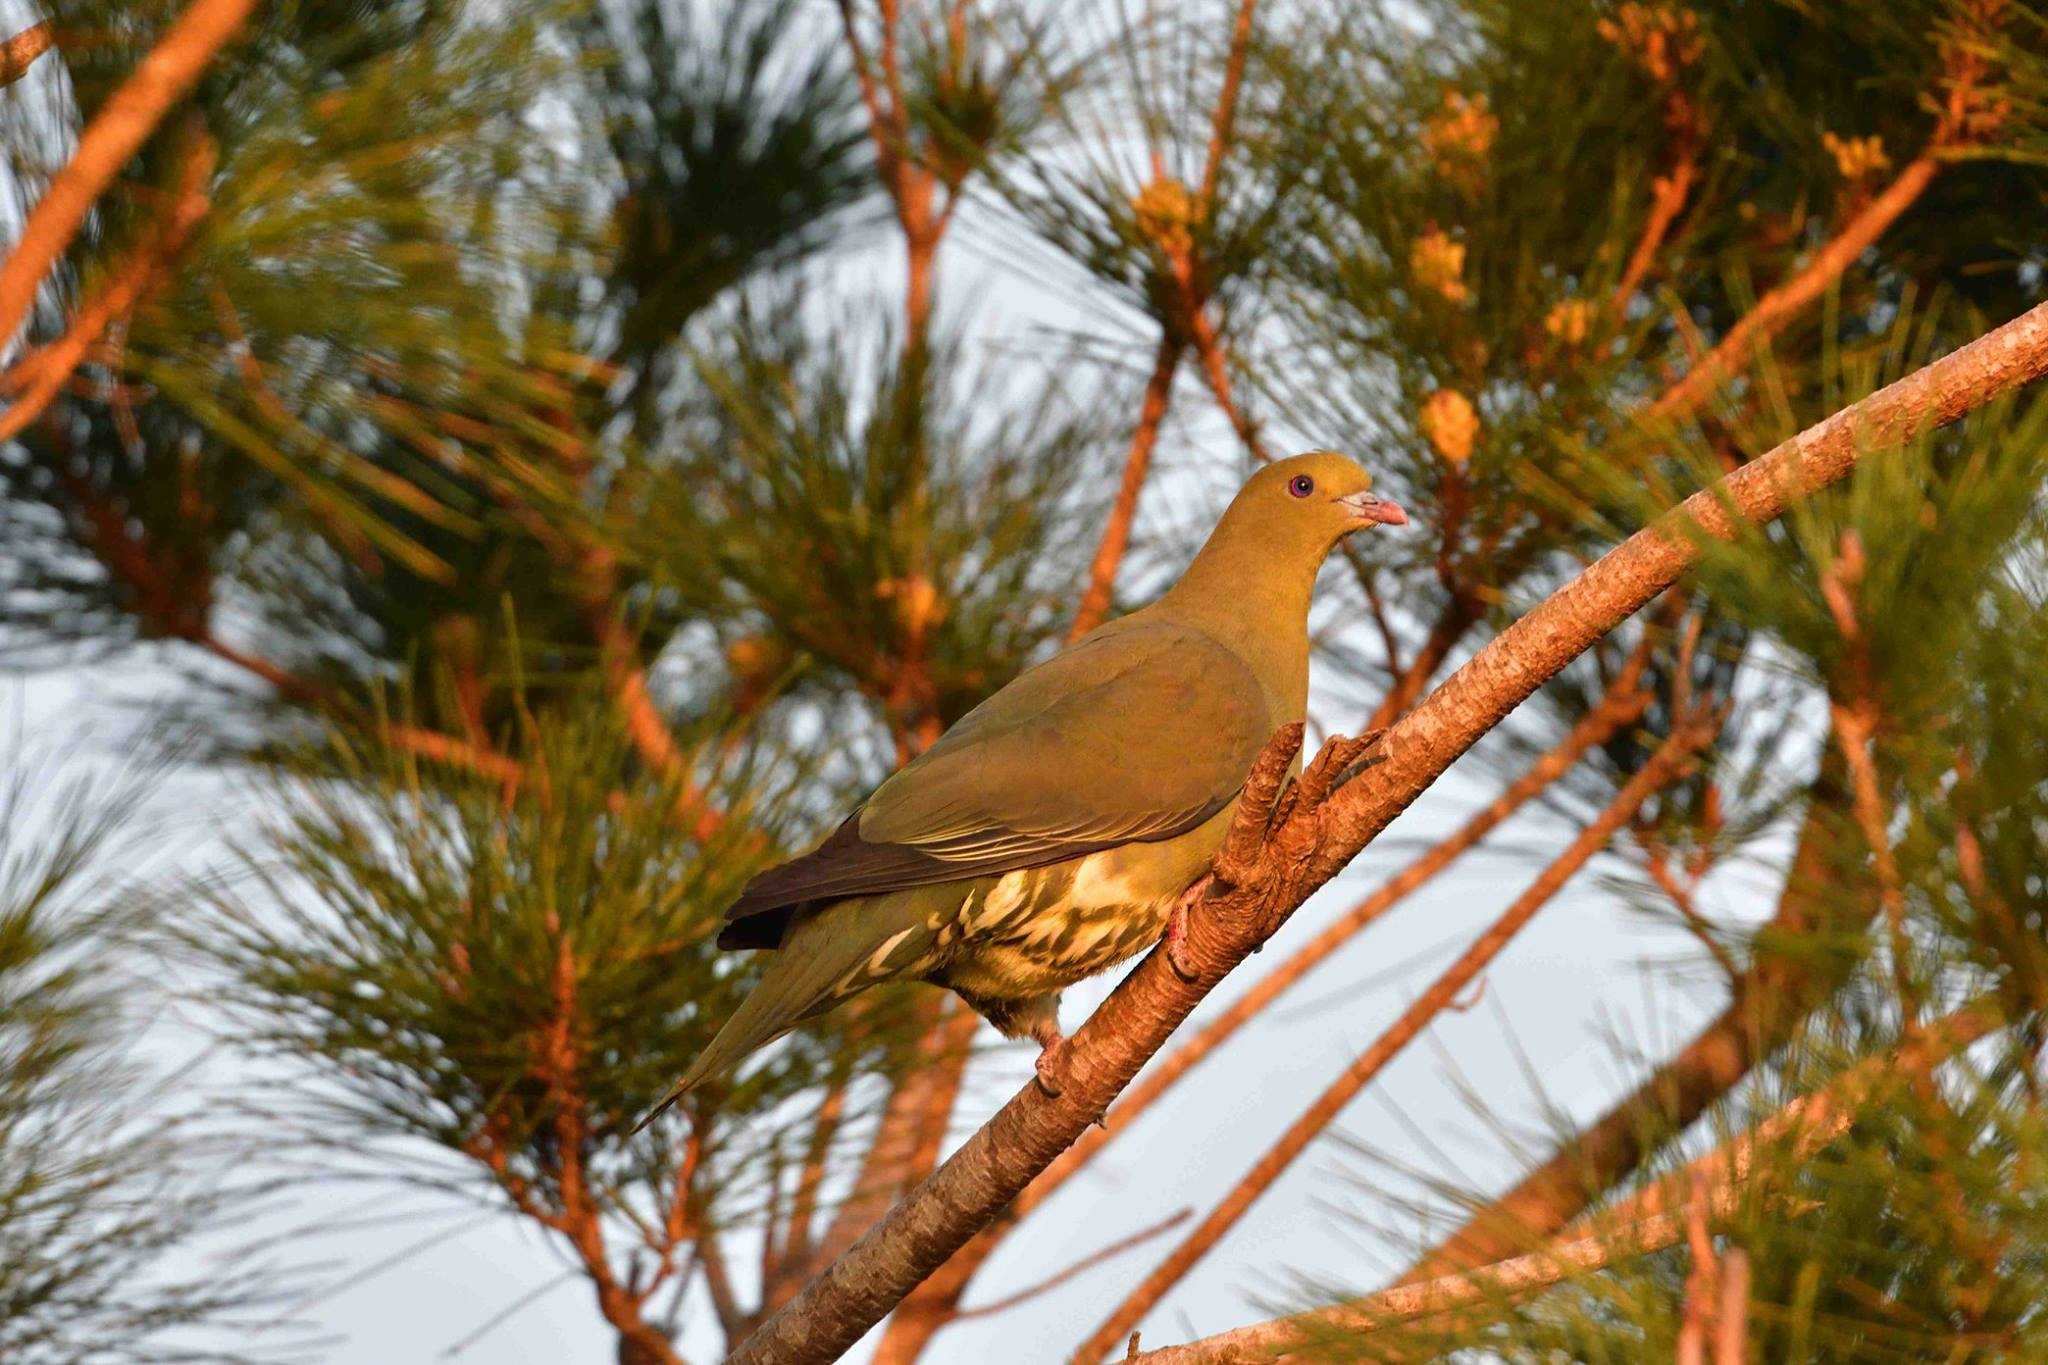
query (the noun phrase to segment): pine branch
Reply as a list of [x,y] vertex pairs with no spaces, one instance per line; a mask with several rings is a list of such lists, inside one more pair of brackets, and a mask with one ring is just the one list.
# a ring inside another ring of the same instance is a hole
[[1681,776],[1718,726],[1695,717],[1678,727],[1600,812],[1457,960],[1310,1105],[1167,1258],[1131,1290],[1075,1352],[1079,1360],[1104,1359],[1237,1223],[1373,1079],[1463,993],[1553,897],[1627,825],[1651,796]]
[[1406,1283],[1350,1303],[1236,1329],[1135,1357],[1155,1365],[1232,1365],[1279,1358],[1337,1334],[1365,1334],[1391,1326],[1530,1293],[1629,1258],[1677,1244],[1685,1238],[1690,1217],[1682,1209],[1687,1191],[1706,1188],[1709,1212],[1723,1218],[1737,1205],[1743,1184],[1754,1177],[1760,1155],[1768,1151],[1796,1168],[1844,1133],[1871,1096],[1903,1070],[1930,1067],[2001,1028],[2005,1017],[1994,999],[1974,1001],[1910,1037],[1897,1048],[1859,1062],[1814,1093],[1786,1105],[1738,1137],[1577,1226],[1556,1244],[1509,1259],[1416,1283]]
[[[483,746],[421,727],[382,721],[374,729],[380,739],[400,749],[448,766],[477,773],[514,789],[524,777],[524,767],[516,760]],[[209,629],[202,628],[181,636],[203,651],[248,672],[275,687],[282,696],[344,720],[353,719],[353,709],[323,687],[223,641]]]
[[1297,811],[1272,833],[1256,879],[1208,901],[1177,948],[1186,977],[1152,952],[1069,1042],[1060,1096],[1029,1084],[926,1181],[737,1351],[735,1362],[829,1360],[849,1346],[1006,1205],[1095,1119],[1210,990],[1489,729],[1579,654],[1677,580],[1699,557],[1697,537],[1734,535],[1736,520],[1770,520],[1794,501],[1847,476],[1860,459],[1930,427],[1946,423],[2048,372],[2048,305],[2043,305],[1796,436],[1629,538],[1497,637],[1386,735],[1383,759],[1317,809]]
[[14,337],[28,313],[40,283],[72,239],[92,205],[157,126],[169,108],[189,90],[220,49],[233,37],[255,7],[255,0],[194,0],[87,125],[69,162],[53,178],[25,222],[13,252],[0,267],[0,344]]
[[1163,328],[1153,367],[1143,395],[1138,423],[1133,433],[1117,495],[1091,565],[1088,585],[1066,638],[1069,644],[1100,625],[1109,611],[1117,571],[1126,552],[1142,489],[1149,475],[1152,456],[1171,398],[1173,381],[1180,362],[1182,345]]
[[[1173,381],[1190,337],[1201,350],[1206,335],[1209,344],[1202,357],[1205,368],[1212,366],[1215,333],[1206,316],[1207,301],[1194,237],[1190,233],[1184,245],[1158,244],[1168,259],[1177,308],[1184,318],[1162,318],[1159,339],[1117,496],[1091,565],[1089,583],[1066,639],[1070,644],[1100,624],[1108,612],[1117,570],[1127,549],[1131,529],[1161,427],[1171,401]],[[1221,88],[1212,118],[1201,184],[1194,199],[1193,222],[1211,224],[1223,160],[1227,154],[1254,24],[1256,0],[1242,0],[1237,9]],[[1229,403],[1227,375],[1217,393],[1236,425],[1236,409]]]
[[[1689,1218],[1668,1212],[1656,1214],[1463,1274],[1384,1291],[1325,1318],[1288,1320],[1238,1329],[1183,1345],[1142,1353],[1130,1359],[1162,1365],[1187,1365],[1268,1360],[1337,1330],[1361,1335],[1492,1301],[1509,1301],[1674,1245],[1687,1238]],[[1725,1184],[1708,1195],[1705,1211],[1715,1218],[1727,1218],[1739,1207],[1741,1190]]]
[[1197,212],[1201,221],[1208,222],[1212,215],[1223,162],[1229,149],[1255,18],[1256,0],[1241,0],[1236,10],[1226,64],[1218,100],[1212,115],[1210,135],[1205,156],[1203,176],[1197,195]]
[[1673,225],[1683,209],[1698,171],[1696,150],[1688,146],[1681,151],[1671,169],[1654,182],[1652,202],[1636,244],[1609,299],[1608,308],[1610,324],[1620,322],[1629,301],[1646,278]]
[[1228,362],[1220,335],[1206,306],[1190,309],[1188,320],[1190,334],[1211,393],[1247,451],[1259,464],[1269,462],[1272,457],[1259,434],[1257,427],[1241,404],[1234,398]]
[[675,806],[677,821],[690,837],[702,843],[713,839],[724,826],[726,818],[691,776],[690,765],[647,687],[645,669],[639,664],[631,636],[608,597],[592,597],[585,613],[598,640],[600,657],[611,693],[635,748],[676,789]]
[[906,246],[905,353],[908,358],[926,353],[934,299],[937,251],[958,201],[959,188],[953,185],[943,209],[938,204],[939,175],[922,160],[912,143],[908,101],[903,84],[899,0],[879,0],[881,27],[879,53],[871,56],[860,39],[853,0],[838,0],[843,31],[854,64],[882,176],[898,218]]
[[601,1314],[618,1334],[622,1349],[631,1349],[634,1359],[654,1365],[684,1365],[668,1338],[641,1313],[647,1291],[622,1281],[612,1266],[601,1206],[586,1166],[588,1148],[587,1105],[578,1076],[581,1052],[579,1033],[579,975],[574,949],[566,935],[557,939],[552,1008],[546,1026],[534,1040],[533,1068],[543,1083],[552,1120],[559,1212],[548,1222],[570,1243],[592,1288]]
[[1883,191],[1868,202],[1790,278],[1764,294],[1681,379],[1665,390],[1643,413],[1649,420],[1678,421],[1693,414],[1808,306],[1820,298],[1928,189],[1943,163],[1940,153],[1931,149],[1913,160]]
[[[328,689],[219,638],[205,618],[205,601],[189,601],[151,555],[147,543],[135,540],[117,509],[107,504],[84,479],[66,470],[59,473],[66,489],[86,520],[95,554],[105,568],[135,594],[138,612],[153,631],[193,646],[264,681],[285,698],[344,721],[360,720],[355,709]],[[380,740],[430,761],[474,772],[514,789],[523,777],[523,767],[515,760],[486,747],[416,726],[379,719],[373,728]]]
[[1988,72],[1982,52],[1972,43],[1945,45],[1941,84],[1947,87],[1937,124],[1923,149],[1883,191],[1869,199],[1792,277],[1766,293],[1711,350],[1647,409],[1645,417],[1678,421],[1694,413],[1804,309],[1819,298],[1926,192],[1946,160],[1980,134],[1977,117],[1978,87]]
[[23,77],[35,60],[55,44],[52,26],[46,20],[22,31],[0,44],[0,89],[11,85]]
[[113,322],[127,317],[152,293],[181,253],[210,206],[207,190],[217,162],[217,152],[210,138],[200,138],[180,169],[178,187],[167,203],[159,224],[97,295],[79,309],[65,335],[18,361],[0,381],[0,390],[22,394],[0,417],[0,441],[11,440],[43,414]]

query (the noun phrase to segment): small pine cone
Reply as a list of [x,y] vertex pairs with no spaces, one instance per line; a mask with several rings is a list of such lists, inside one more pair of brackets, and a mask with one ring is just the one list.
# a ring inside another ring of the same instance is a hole
[[1471,401],[1456,389],[1442,389],[1432,394],[1423,404],[1418,415],[1418,426],[1424,436],[1444,459],[1455,468],[1462,468],[1472,454],[1480,429],[1479,420]]

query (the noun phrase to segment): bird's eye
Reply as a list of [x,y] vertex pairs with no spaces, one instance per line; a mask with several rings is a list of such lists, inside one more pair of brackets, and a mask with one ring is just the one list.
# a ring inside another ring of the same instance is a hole
[[1288,486],[1289,492],[1296,498],[1305,498],[1314,491],[1315,483],[1311,476],[1303,474],[1293,477]]

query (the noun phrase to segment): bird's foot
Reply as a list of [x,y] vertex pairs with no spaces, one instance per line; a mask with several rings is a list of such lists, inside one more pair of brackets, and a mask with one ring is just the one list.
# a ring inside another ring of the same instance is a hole
[[1033,1026],[1031,1036],[1040,1044],[1041,1050],[1035,1062],[1035,1071],[1038,1084],[1051,1098],[1058,1098],[1065,1092],[1064,1075],[1068,1044],[1056,1021],[1047,1021]]
[[1209,879],[1205,878],[1177,899],[1169,913],[1162,939],[1162,947],[1168,966],[1184,981],[1194,981],[1198,973],[1186,962],[1185,956],[1191,908],[1206,892]]

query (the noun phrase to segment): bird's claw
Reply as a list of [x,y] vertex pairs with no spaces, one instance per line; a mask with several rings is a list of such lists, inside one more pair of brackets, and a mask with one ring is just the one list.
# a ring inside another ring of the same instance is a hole
[[1199,974],[1186,963],[1184,955],[1188,931],[1189,898],[1184,896],[1177,900],[1169,913],[1162,941],[1163,952],[1168,965],[1183,981],[1194,981]]
[[1058,1098],[1064,1093],[1065,1085],[1062,1077],[1067,1057],[1067,1041],[1054,1023],[1032,1031],[1034,1038],[1040,1043],[1041,1049],[1034,1064],[1037,1083],[1049,1098]]

